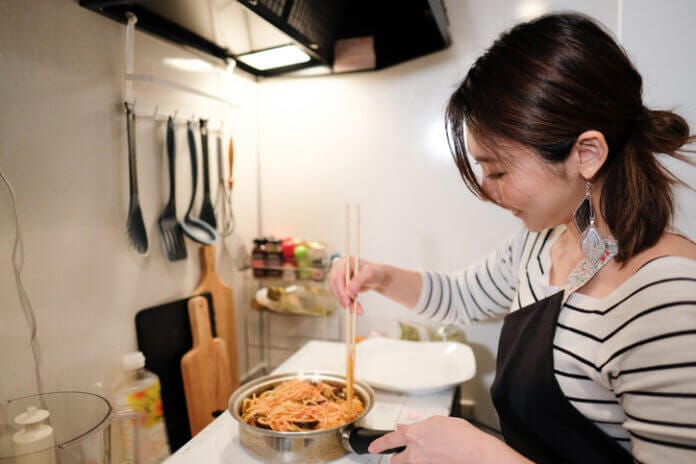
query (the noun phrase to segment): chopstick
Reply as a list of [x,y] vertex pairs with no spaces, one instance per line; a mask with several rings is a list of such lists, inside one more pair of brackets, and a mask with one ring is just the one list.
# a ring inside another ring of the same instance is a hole
[[[357,294],[353,301],[351,310],[345,312],[346,363],[347,392],[348,412],[352,410],[352,403],[354,388],[355,341],[356,336],[357,314]],[[350,257],[351,246],[350,233],[350,205],[346,204],[345,214],[346,240],[345,248],[346,252],[345,271],[345,282],[347,286],[350,281],[351,272]],[[353,263],[353,274],[357,273],[359,261],[360,239],[360,206],[359,203],[356,207],[356,248]]]

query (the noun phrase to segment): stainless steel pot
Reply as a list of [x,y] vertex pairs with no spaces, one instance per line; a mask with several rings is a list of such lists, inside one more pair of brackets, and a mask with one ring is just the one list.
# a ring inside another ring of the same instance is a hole
[[[336,373],[317,371],[308,371],[273,375],[260,378],[241,386],[232,395],[229,401],[228,410],[232,416],[239,424],[239,435],[242,446],[250,453],[265,462],[278,463],[324,463],[337,459],[348,452],[365,453],[370,442],[390,431],[370,430],[359,427],[374,405],[374,391],[366,384],[358,379],[354,383],[354,391],[363,402],[364,412],[354,421],[343,426],[320,430],[303,432],[280,432],[252,426],[241,420],[240,412],[243,400],[255,393],[259,394],[283,382],[297,378],[303,380],[322,381],[337,385],[346,385],[346,377]],[[395,449],[384,452],[398,452],[403,449]]]

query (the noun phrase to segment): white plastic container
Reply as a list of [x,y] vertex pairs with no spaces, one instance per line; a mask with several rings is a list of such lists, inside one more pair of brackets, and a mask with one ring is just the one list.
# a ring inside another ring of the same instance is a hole
[[[139,462],[143,464],[150,464],[162,462],[170,454],[162,408],[160,381],[157,375],[145,369],[145,356],[140,352],[134,352],[125,354],[123,358],[124,378],[116,388],[115,397],[115,405],[118,410],[132,410],[139,413],[139,423],[137,439],[137,443]],[[132,452],[136,439],[134,423],[122,423],[121,432],[125,454],[121,459],[116,450],[115,463],[120,464],[122,458],[129,462],[133,462]],[[119,443],[115,443],[116,448],[120,448]]]
[[54,441],[53,428],[44,422],[49,416],[49,411],[43,409],[39,409],[35,406],[29,406],[26,411],[18,415],[14,420],[16,424],[23,427],[20,431],[16,432],[13,436],[13,450],[17,464],[55,464]]

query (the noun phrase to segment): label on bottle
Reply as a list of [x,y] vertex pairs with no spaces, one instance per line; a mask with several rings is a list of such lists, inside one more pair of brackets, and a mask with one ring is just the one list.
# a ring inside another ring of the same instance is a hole
[[126,394],[126,404],[132,409],[141,413],[141,425],[147,428],[152,427],[163,422],[163,410],[160,391],[160,382],[155,382],[146,389],[131,393]]
[[[163,409],[160,391],[160,383],[156,382],[145,389],[125,394],[125,404],[131,409],[139,413],[139,456],[142,463],[159,463],[170,454],[163,417]],[[134,423],[124,429],[124,437],[128,457],[132,459]]]

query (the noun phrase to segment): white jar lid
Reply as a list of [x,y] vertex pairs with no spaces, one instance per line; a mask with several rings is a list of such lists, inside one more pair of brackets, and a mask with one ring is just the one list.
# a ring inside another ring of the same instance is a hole
[[50,414],[49,411],[43,409],[39,409],[35,406],[29,406],[26,411],[16,416],[15,421],[18,425],[29,425],[38,423],[48,418]]

